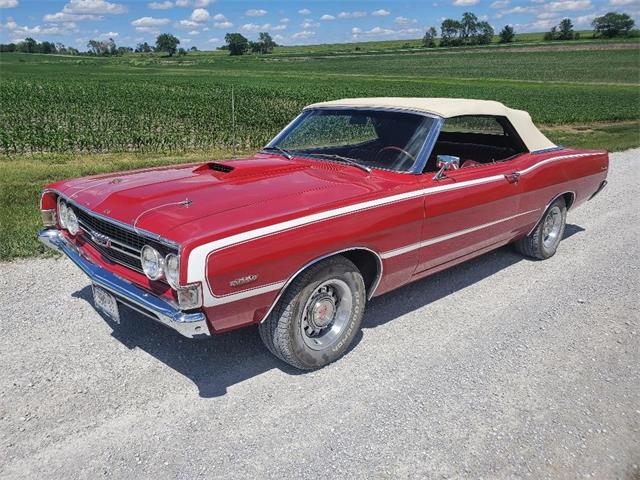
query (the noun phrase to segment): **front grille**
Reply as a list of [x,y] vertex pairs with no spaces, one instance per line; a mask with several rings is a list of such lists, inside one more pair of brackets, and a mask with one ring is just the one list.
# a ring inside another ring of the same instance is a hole
[[[70,205],[76,214],[81,228],[85,233],[83,239],[101,253],[106,260],[120,264],[142,273],[142,268],[140,258],[140,251],[144,245],[149,245],[155,248],[163,255],[175,251],[160,242],[147,238],[132,231],[96,216],[75,206]],[[97,234],[108,237],[111,246],[105,246],[97,242],[94,238]]]

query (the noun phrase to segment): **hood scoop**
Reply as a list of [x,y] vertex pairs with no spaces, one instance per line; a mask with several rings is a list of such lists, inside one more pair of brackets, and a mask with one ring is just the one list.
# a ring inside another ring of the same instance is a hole
[[227,165],[215,162],[209,162],[197,167],[194,171],[194,173],[202,173],[206,171],[214,171],[224,173],[229,173],[233,171],[234,167]]

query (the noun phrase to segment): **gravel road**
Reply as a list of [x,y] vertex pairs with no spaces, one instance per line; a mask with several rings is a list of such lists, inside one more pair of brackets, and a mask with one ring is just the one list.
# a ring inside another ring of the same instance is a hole
[[237,331],[203,342],[192,342],[135,314],[126,315],[122,326],[114,328],[93,310],[88,280],[65,259],[39,259],[0,264],[0,478],[116,478],[555,478],[640,479],[640,271],[640,180],[637,149],[612,155],[609,187],[595,199],[569,215],[566,236],[556,256],[545,262],[525,260],[507,247],[371,301],[357,345],[344,359],[318,372],[300,374],[273,358],[262,345],[255,329]]

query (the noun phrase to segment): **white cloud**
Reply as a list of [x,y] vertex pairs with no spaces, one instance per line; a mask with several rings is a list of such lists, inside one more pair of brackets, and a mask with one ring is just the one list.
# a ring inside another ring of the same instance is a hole
[[631,5],[637,3],[637,0],[609,0],[609,5],[616,6],[622,6]]
[[62,12],[58,12],[54,14],[47,14],[43,17],[43,21],[50,23],[67,22],[72,22],[90,20],[101,20],[103,17],[96,15],[92,15],[84,14],[86,15],[70,14]]
[[453,3],[454,6],[471,6],[476,5],[481,1],[479,0],[454,0]]
[[104,40],[113,39],[117,38],[119,35],[119,33],[117,32],[106,32],[101,34],[96,38]]
[[105,0],[70,0],[63,8],[63,12],[67,13],[84,14],[120,14],[124,13],[128,10],[124,5],[116,3],[112,3]]
[[131,25],[135,27],[157,27],[166,25],[171,21],[167,18],[157,18],[146,16],[147,17],[142,17],[135,20],[131,22]]
[[305,30],[306,30],[319,27],[320,25],[319,23],[314,21],[311,19],[305,19],[301,24],[300,26]]
[[229,21],[221,21],[223,22],[218,22],[214,23],[214,27],[220,29],[227,29],[233,27],[233,23]]
[[371,15],[376,16],[386,16],[390,15],[390,11],[383,9],[378,9],[380,10],[373,11],[371,14]]
[[195,7],[206,7],[213,3],[215,3],[216,0],[194,0],[193,5]]
[[190,19],[195,22],[200,22],[198,23],[206,22],[209,18],[210,16],[208,11],[202,8],[198,8],[194,10],[193,9],[192,15],[191,13]]
[[135,30],[140,33],[156,34],[161,33],[159,29],[155,27],[136,27]]
[[18,6],[18,0],[0,0],[0,8],[14,8]]
[[261,30],[261,26],[257,24],[253,23],[248,23],[241,26],[240,25],[240,30],[242,30],[248,32],[257,32]]
[[12,41],[16,42],[30,36],[38,37],[41,36],[61,36],[68,35],[72,32],[78,32],[77,24],[71,22],[63,24],[65,26],[49,25],[42,27],[39,25],[33,26],[35,27],[22,26],[18,24],[12,18],[8,18],[6,23],[1,26],[9,31]]
[[415,19],[400,16],[395,18],[395,23],[399,25],[408,25],[417,24],[417,20]]
[[311,14],[311,10],[307,9],[309,8],[305,8],[297,11],[301,15],[305,16]]
[[365,17],[367,16],[367,12],[363,11],[354,11],[350,12],[340,12],[337,16],[337,18],[343,19],[360,18]]
[[170,9],[173,7],[173,3],[171,1],[167,0],[166,1],[160,2],[152,2],[148,3],[148,7],[153,10],[165,10]]
[[288,18],[282,18],[280,21],[280,23],[289,23],[290,21],[290,19]]
[[335,20],[335,16],[327,14],[325,14],[320,17],[320,20],[327,21]]
[[505,8],[509,5],[510,1],[511,0],[497,0],[490,4],[490,8],[497,9],[501,9]]
[[582,10],[587,9],[591,7],[591,0],[561,0],[557,1],[551,2],[545,5],[545,9],[546,8],[553,11],[569,11]]
[[365,31],[358,27],[353,27],[351,31],[352,37],[355,39],[366,37],[370,38],[377,37],[381,37],[390,38],[388,37],[401,38],[413,37],[424,32],[419,28],[414,27],[410,28],[404,28],[397,30],[377,26],[369,30]]
[[288,27],[285,25],[278,25],[274,26],[270,23],[266,23],[261,25],[253,23],[249,23],[241,26],[240,29],[247,32],[262,32],[271,30],[276,31],[281,31],[286,29]]
[[189,32],[188,31],[188,35],[194,36],[199,34],[200,32],[197,30],[193,30]]
[[301,31],[294,34],[290,37],[293,39],[299,40],[300,39],[307,39],[312,37],[316,35],[316,31],[310,31],[304,30],[306,31]]
[[361,28],[355,27],[353,27],[351,31],[352,33],[352,35],[358,35],[362,33],[363,32]]
[[190,6],[190,1],[188,0],[176,0],[175,2],[176,6],[181,7],[186,7]]
[[276,31],[283,31],[287,29],[287,25],[283,24],[278,24],[280,25],[273,26],[271,29],[271,30]]
[[262,9],[250,9],[246,11],[245,10],[245,15],[251,17],[260,17],[264,16],[268,13],[266,10]]
[[189,20],[180,20],[176,25],[176,27],[186,29],[191,29],[200,27],[201,25],[200,23]]
[[213,20],[218,21],[226,21],[227,19],[224,14],[219,13],[213,16]]
[[217,38],[211,38],[206,41],[209,43],[220,43],[221,41],[221,39]]

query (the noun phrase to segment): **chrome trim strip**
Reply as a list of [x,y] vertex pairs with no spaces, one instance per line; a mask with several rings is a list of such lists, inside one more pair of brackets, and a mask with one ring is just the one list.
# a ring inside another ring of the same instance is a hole
[[381,255],[383,259],[391,258],[400,255],[428,246],[439,243],[489,227],[511,220],[515,218],[539,211],[539,209],[536,209],[514,215],[491,222],[480,225],[437,237],[413,244],[402,247],[382,253]]
[[105,289],[115,296],[117,300],[130,307],[129,303],[133,304],[135,309],[143,309],[146,315],[150,315],[157,321],[175,330],[182,335],[189,338],[199,338],[211,336],[205,315],[201,312],[193,313],[185,313],[168,301],[132,284],[89,260],[73,245],[67,241],[58,229],[44,229],[39,232],[38,239],[46,246],[64,253],[88,276],[91,282]]
[[367,297],[370,301],[381,280],[383,271],[383,265],[382,258],[378,253],[371,249],[366,247],[352,247],[333,252],[319,257],[309,262],[299,269],[284,282],[278,282],[282,284],[280,291],[263,317],[259,323],[263,323],[268,317],[275,307],[287,288],[295,279],[298,275],[313,265],[327,258],[349,251],[363,250],[372,253],[377,258],[378,268],[377,276],[372,284],[371,289]]
[[524,175],[533,171],[548,163],[550,163],[559,160],[571,158],[577,158],[595,155],[592,153],[582,153],[578,154],[571,154],[558,156],[549,158],[541,161],[532,165],[523,170],[518,171],[519,175]]

